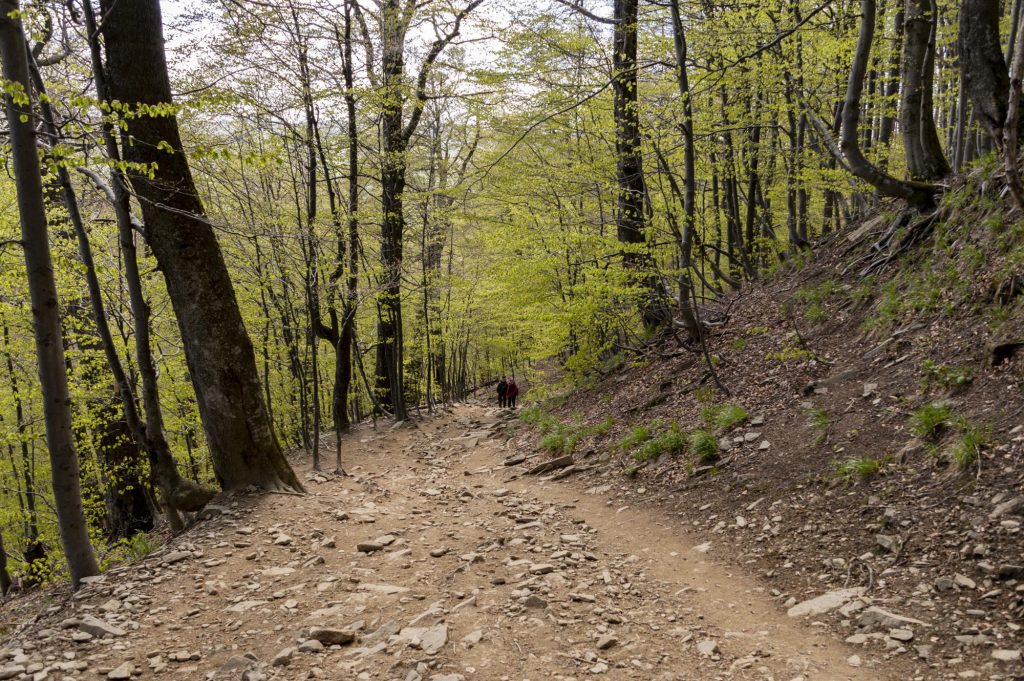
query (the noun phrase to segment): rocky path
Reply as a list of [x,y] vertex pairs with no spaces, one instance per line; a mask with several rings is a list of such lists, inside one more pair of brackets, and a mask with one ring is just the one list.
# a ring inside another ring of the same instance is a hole
[[309,476],[308,495],[234,496],[211,509],[211,517],[141,562],[111,571],[13,636],[0,652],[0,679],[371,679],[410,681],[582,679],[593,678],[658,680],[759,679],[768,681],[892,679],[823,630],[788,616],[756,581],[714,563],[698,543],[642,509],[612,506],[598,491],[577,489],[572,483],[522,475],[523,467],[505,467],[508,422],[502,413],[465,405],[450,413],[397,429],[361,427],[344,442],[350,477]]

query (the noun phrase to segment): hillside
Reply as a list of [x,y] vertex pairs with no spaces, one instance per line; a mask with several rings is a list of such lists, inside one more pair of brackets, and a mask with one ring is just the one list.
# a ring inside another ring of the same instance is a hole
[[924,219],[890,203],[870,218],[824,240],[810,257],[728,297],[710,311],[708,346],[725,393],[717,389],[700,352],[654,348],[639,358],[625,358],[591,387],[526,413],[527,419],[538,424],[515,442],[563,453],[572,448],[588,487],[614,494],[615,501],[672,518],[675,526],[715,556],[758,576],[782,610],[818,594],[856,588],[811,619],[835,630],[865,658],[898,658],[913,664],[916,679],[1019,678],[1024,640],[1024,543],[1020,529],[1024,504],[1024,313],[1020,297],[1024,275],[1023,223],[1008,211],[1002,177],[980,167],[948,192],[935,216]]

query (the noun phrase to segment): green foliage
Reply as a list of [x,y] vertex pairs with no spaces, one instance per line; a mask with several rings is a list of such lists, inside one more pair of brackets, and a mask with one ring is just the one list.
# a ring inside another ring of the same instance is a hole
[[973,382],[973,370],[968,367],[957,367],[935,362],[929,358],[921,363],[921,371],[925,378],[926,386],[935,384],[947,389],[956,389],[968,386]]
[[949,454],[951,460],[959,470],[966,471],[974,467],[978,462],[982,448],[988,443],[988,434],[980,427],[969,422],[966,418],[961,417],[956,419],[956,427],[959,432],[957,437],[950,447]]
[[831,416],[824,409],[817,407],[811,407],[806,410],[807,422],[807,426],[816,433],[816,444],[820,444],[825,441],[832,424]]
[[703,464],[709,464],[717,460],[719,455],[718,441],[712,433],[704,430],[695,430],[689,434],[689,447],[692,454]]
[[631,427],[625,436],[620,440],[619,445],[620,449],[625,450],[629,450],[634,448],[647,441],[653,437],[653,433],[650,427],[641,424]]
[[708,427],[718,429],[723,431],[727,431],[748,420],[749,416],[747,412],[743,407],[733,404],[727,404],[723,405],[708,405],[701,409],[700,415],[702,419]]
[[863,479],[868,479],[879,473],[884,465],[882,460],[866,457],[855,458],[850,458],[832,461],[837,475],[848,480],[856,478]]
[[543,436],[539,442],[539,446],[550,453],[556,455],[573,453],[580,441],[587,437],[604,435],[610,431],[614,424],[614,419],[609,417],[592,425],[587,425],[577,421],[573,423],[561,423],[551,416],[546,414],[538,417],[532,416],[540,425]]
[[634,459],[640,462],[644,462],[653,460],[664,454],[679,454],[686,448],[686,439],[677,424],[673,423],[669,428],[645,441],[633,454]]
[[101,569],[105,570],[119,563],[136,561],[155,551],[159,546],[150,535],[144,532],[138,532],[128,538],[122,539],[110,546],[101,563]]
[[951,412],[949,406],[944,403],[931,403],[922,406],[913,412],[911,416],[911,431],[916,435],[924,439],[935,440],[951,425]]

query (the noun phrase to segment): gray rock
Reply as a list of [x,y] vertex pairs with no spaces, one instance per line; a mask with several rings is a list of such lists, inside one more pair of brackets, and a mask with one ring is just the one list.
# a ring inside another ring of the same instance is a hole
[[839,608],[848,602],[863,595],[865,590],[860,587],[831,591],[811,599],[796,604],[787,611],[788,616],[793,617],[814,616],[826,613]]
[[271,666],[276,667],[288,666],[290,664],[295,653],[295,648],[292,647],[288,647],[277,653],[271,661]]
[[219,672],[229,672],[233,671],[251,669],[255,668],[258,664],[257,660],[252,657],[245,655],[232,655],[221,667]]
[[298,647],[298,652],[309,653],[319,653],[324,651],[324,645],[319,640],[313,639],[309,639],[302,642]]
[[26,673],[26,669],[23,665],[17,664],[8,664],[0,668],[0,680],[5,680],[19,677]]
[[1008,662],[1015,662],[1020,660],[1023,652],[1019,649],[996,649],[991,652],[991,657],[999,661]]
[[107,674],[107,678],[113,681],[125,681],[131,678],[134,671],[134,665],[130,662],[124,662],[119,666],[112,670]]
[[163,558],[162,563],[166,565],[174,564],[192,557],[193,555],[191,551],[176,551],[168,554]]
[[882,609],[876,606],[873,606],[866,609],[858,618],[858,626],[863,627],[872,627],[876,626],[888,629],[893,629],[906,628],[910,625],[927,626],[922,621],[896,614]]
[[888,535],[878,534],[874,536],[876,543],[884,550],[891,553],[896,551],[900,545],[899,538]]
[[78,629],[99,638],[107,636],[112,637],[120,637],[125,635],[126,633],[123,629],[91,615],[85,615],[78,625]]
[[384,545],[376,541],[367,541],[357,544],[357,551],[364,553],[371,553],[383,550]]
[[1024,497],[1018,496],[1007,501],[997,504],[988,517],[995,519],[999,518],[1005,515],[1019,514],[1021,510],[1024,510]]
[[314,639],[325,645],[346,645],[352,643],[355,638],[355,634],[352,630],[321,627],[315,626],[310,629],[309,637]]
[[718,645],[716,641],[712,639],[705,639],[697,643],[697,650],[700,655],[707,657],[714,656],[718,651]]
[[604,650],[609,649],[613,647],[618,644],[618,639],[613,635],[608,634],[599,638],[596,646],[598,650]]

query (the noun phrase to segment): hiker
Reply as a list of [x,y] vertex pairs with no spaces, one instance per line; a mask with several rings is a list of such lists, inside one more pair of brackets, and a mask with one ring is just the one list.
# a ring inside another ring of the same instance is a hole
[[507,403],[507,394],[509,386],[505,376],[503,376],[497,385],[497,391],[499,407],[505,407]]
[[512,409],[515,409],[516,405],[516,399],[519,393],[519,388],[514,378],[508,380],[507,386],[506,397],[507,406]]

